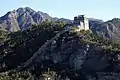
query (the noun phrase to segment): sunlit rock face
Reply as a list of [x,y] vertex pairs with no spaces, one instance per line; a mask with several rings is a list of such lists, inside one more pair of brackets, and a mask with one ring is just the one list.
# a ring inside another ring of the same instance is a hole
[[68,23],[69,21],[69,23],[73,21],[71,20],[62,18],[58,19],[60,18],[54,18],[52,17],[48,14],[40,11],[36,11],[28,7],[23,8],[21,7],[16,10],[10,11],[6,14],[4,16],[0,17],[0,27],[4,28],[9,32],[15,32],[21,30],[25,30],[31,27],[33,26],[31,25],[36,25],[42,23],[42,22],[47,20],[48,21],[53,21],[58,22],[62,21]]
[[16,19],[17,19],[17,15],[18,16],[16,11],[15,10],[11,12],[9,12],[4,16],[0,18],[0,27],[3,27],[10,32],[13,31],[11,32],[15,32],[19,30],[20,30],[19,25]]
[[16,10],[11,11],[4,15],[5,16],[0,17],[0,27],[2,27],[9,31],[10,32],[15,32],[21,30],[25,30],[29,28],[33,25],[35,24],[39,24],[47,19],[49,21],[53,21],[52,17],[51,17],[47,14],[39,11],[37,12],[32,9],[28,7],[24,7],[26,8],[19,8]]

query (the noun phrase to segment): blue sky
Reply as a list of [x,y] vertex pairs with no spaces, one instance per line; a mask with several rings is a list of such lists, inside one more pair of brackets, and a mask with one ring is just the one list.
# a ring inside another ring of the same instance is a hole
[[92,18],[96,18],[106,20],[104,21],[117,17],[119,18],[120,16],[120,0],[1,0],[0,3],[0,16],[4,15],[5,13],[14,9],[16,9],[20,7],[30,7],[35,10],[37,11],[41,11],[47,13],[52,16],[55,17],[57,17],[62,18],[60,17],[66,18],[73,19],[74,16],[81,14],[85,14],[86,17]]

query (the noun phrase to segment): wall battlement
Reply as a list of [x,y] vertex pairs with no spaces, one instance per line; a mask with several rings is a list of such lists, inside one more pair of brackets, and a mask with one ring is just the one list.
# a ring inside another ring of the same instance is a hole
[[68,23],[66,29],[69,29],[70,27],[71,26],[77,28],[77,31],[84,30],[89,30],[89,20],[85,17],[83,16],[85,15],[79,15],[74,17],[74,21],[72,23]]
[[79,15],[75,17],[74,16],[73,26],[76,27],[81,30],[89,30],[89,23],[88,19],[83,16],[85,15]]

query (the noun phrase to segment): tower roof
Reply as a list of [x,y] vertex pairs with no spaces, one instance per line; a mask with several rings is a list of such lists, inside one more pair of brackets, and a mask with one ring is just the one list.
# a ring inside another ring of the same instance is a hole
[[78,15],[78,17],[84,17],[84,15]]

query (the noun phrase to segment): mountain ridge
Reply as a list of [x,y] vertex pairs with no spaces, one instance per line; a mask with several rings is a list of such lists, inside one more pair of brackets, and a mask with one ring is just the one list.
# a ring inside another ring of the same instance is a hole
[[[4,16],[0,17],[0,27],[3,28],[9,32],[16,32],[20,30],[25,30],[29,28],[33,25],[35,25],[33,24],[37,25],[47,20],[48,21],[61,22],[61,21],[66,23],[70,23],[74,21],[73,20],[62,18],[52,17],[48,14],[40,11],[36,11],[28,7],[23,8],[21,7],[16,10],[10,11],[6,14]],[[120,19],[118,18],[114,18],[111,20],[109,20],[105,22],[104,21],[100,19],[88,18],[89,19],[90,29],[91,30],[96,34],[112,40],[115,40],[120,41],[120,26],[119,28]]]
[[[28,28],[33,24],[38,24],[46,20],[51,21],[63,21],[67,23],[70,22],[74,21],[73,20],[62,18],[52,17],[48,14],[40,11],[36,11],[31,8],[27,7],[23,8],[24,7],[21,7],[15,10],[11,11],[10,11],[3,16],[0,17],[0,27],[6,27],[4,28],[11,32],[15,32],[19,30],[24,30]],[[90,18],[91,21],[96,20],[94,21],[98,20],[96,21],[102,21],[102,20]],[[9,23],[11,24],[8,24]]]

